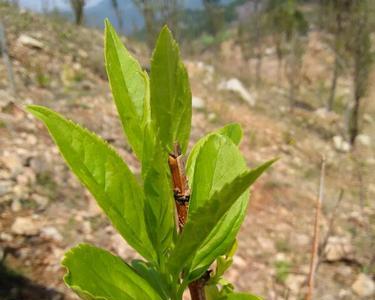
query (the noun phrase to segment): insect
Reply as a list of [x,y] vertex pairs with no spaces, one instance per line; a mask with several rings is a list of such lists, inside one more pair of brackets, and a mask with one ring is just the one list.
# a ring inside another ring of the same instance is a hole
[[175,200],[179,226],[180,231],[182,230],[187,218],[187,215],[190,197],[190,190],[188,185],[188,181],[185,172],[185,166],[184,159],[181,153],[181,150],[177,142],[176,144],[175,142],[173,152],[169,153],[168,162],[172,175],[174,198]]

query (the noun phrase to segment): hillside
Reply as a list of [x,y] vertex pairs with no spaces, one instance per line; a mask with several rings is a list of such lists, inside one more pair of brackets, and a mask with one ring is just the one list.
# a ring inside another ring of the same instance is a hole
[[[264,61],[263,84],[256,90],[249,79],[253,64],[246,61],[233,40],[228,40],[215,52],[205,51],[199,56],[185,57],[194,96],[192,138],[194,142],[205,134],[229,122],[239,122],[245,130],[241,148],[251,168],[272,157],[280,157],[279,161],[254,187],[247,217],[239,236],[239,249],[228,277],[241,290],[248,290],[261,295],[266,299],[300,299],[303,294],[309,265],[314,213],[319,181],[321,154],[327,158],[327,172],[322,217],[322,252],[316,286],[316,299],[371,299],[374,292],[375,244],[375,122],[374,85],[367,98],[368,105],[364,116],[363,133],[355,150],[349,151],[338,142],[343,131],[343,117],[333,112],[329,113],[322,110],[324,94],[319,88],[327,79],[327,65],[332,59],[328,50],[321,44],[317,33],[310,33],[304,68],[304,84],[301,90],[301,106],[289,112],[284,80],[277,82],[275,54],[270,50]],[[118,150],[133,170],[139,172],[139,164],[124,139],[108,86],[103,64],[103,33],[96,30],[76,27],[63,21],[53,20],[25,12],[21,14],[10,7],[0,4],[0,12],[5,28],[16,80],[17,95],[13,95],[8,89],[7,73],[4,64],[0,66],[0,299],[78,299],[64,285],[62,279],[64,271],[59,262],[67,249],[80,242],[89,242],[110,250],[124,258],[133,258],[135,253],[114,230],[98,208],[93,200],[67,168],[42,124],[24,111],[24,105],[34,103],[48,106],[101,135]],[[144,45],[124,38],[127,48],[147,67],[149,54]],[[350,83],[343,77],[338,93],[344,99],[350,92]]]

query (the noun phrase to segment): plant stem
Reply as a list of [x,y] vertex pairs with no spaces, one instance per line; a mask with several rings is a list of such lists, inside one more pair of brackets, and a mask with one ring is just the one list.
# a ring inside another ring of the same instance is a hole
[[206,281],[202,278],[199,278],[199,279],[189,284],[189,289],[191,297],[192,300],[206,300],[205,294],[204,291],[204,286]]
[[[185,167],[183,155],[181,153],[179,145],[175,143],[174,147],[174,151],[169,155],[168,162],[171,171],[173,184],[173,188],[176,207],[177,212],[179,232],[181,233],[185,224],[187,220],[189,203],[190,195],[190,191],[187,178],[185,174]],[[191,300],[206,300],[204,289],[204,286],[207,281],[204,275],[202,277],[192,282],[188,285],[191,297]],[[178,293],[182,296],[185,287]]]

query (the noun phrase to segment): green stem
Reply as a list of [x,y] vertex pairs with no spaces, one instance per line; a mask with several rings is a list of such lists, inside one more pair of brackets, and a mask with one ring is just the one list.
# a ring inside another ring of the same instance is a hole
[[177,292],[177,298],[178,300],[182,300],[183,294],[188,285],[188,283],[184,280],[181,284]]

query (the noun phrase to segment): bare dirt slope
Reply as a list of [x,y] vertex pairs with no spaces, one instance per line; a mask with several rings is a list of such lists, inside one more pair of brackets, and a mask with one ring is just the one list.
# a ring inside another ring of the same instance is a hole
[[[327,169],[322,224],[322,244],[329,233],[317,275],[316,299],[373,299],[374,279],[375,147],[375,130],[374,105],[370,100],[374,92],[369,95],[363,125],[365,134],[355,150],[347,151],[333,142],[333,137],[343,133],[342,117],[334,113],[327,114],[318,109],[323,104],[317,92],[320,80],[324,83],[328,77],[325,60],[330,60],[321,44],[310,42],[305,65],[306,82],[301,91],[301,99],[312,106],[310,110],[296,108],[293,112],[288,111],[284,81],[275,83],[275,59],[272,53],[265,60],[262,86],[255,91],[248,79],[251,66],[235,51],[227,52],[225,44],[219,52],[190,58],[186,61],[190,76],[194,98],[192,141],[229,122],[238,122],[244,127],[244,137],[241,147],[251,167],[275,156],[280,157],[279,161],[253,188],[248,215],[239,235],[239,249],[228,277],[238,289],[252,291],[268,299],[299,299],[303,296],[310,257],[312,224],[319,178],[320,159],[323,153],[327,159]],[[53,21],[28,13],[19,13],[8,7],[0,5],[0,13],[4,22],[16,79],[17,96],[7,90],[8,83],[4,64],[0,66],[0,299],[77,299],[61,282],[64,271],[59,264],[65,250],[80,242],[89,242],[113,251],[126,259],[134,257],[134,252],[122,240],[99,210],[91,197],[81,186],[65,165],[43,126],[22,110],[25,104],[35,103],[48,106],[101,135],[118,149],[128,164],[136,171],[140,168],[123,137],[107,84],[102,57],[102,33],[84,28],[79,29],[62,21]],[[223,86],[232,77],[241,80],[249,95],[223,90]],[[143,45],[128,40],[128,47],[146,66],[148,54]],[[343,78],[340,95],[348,95],[348,81]],[[252,100],[256,100],[255,106],[248,105]]]

